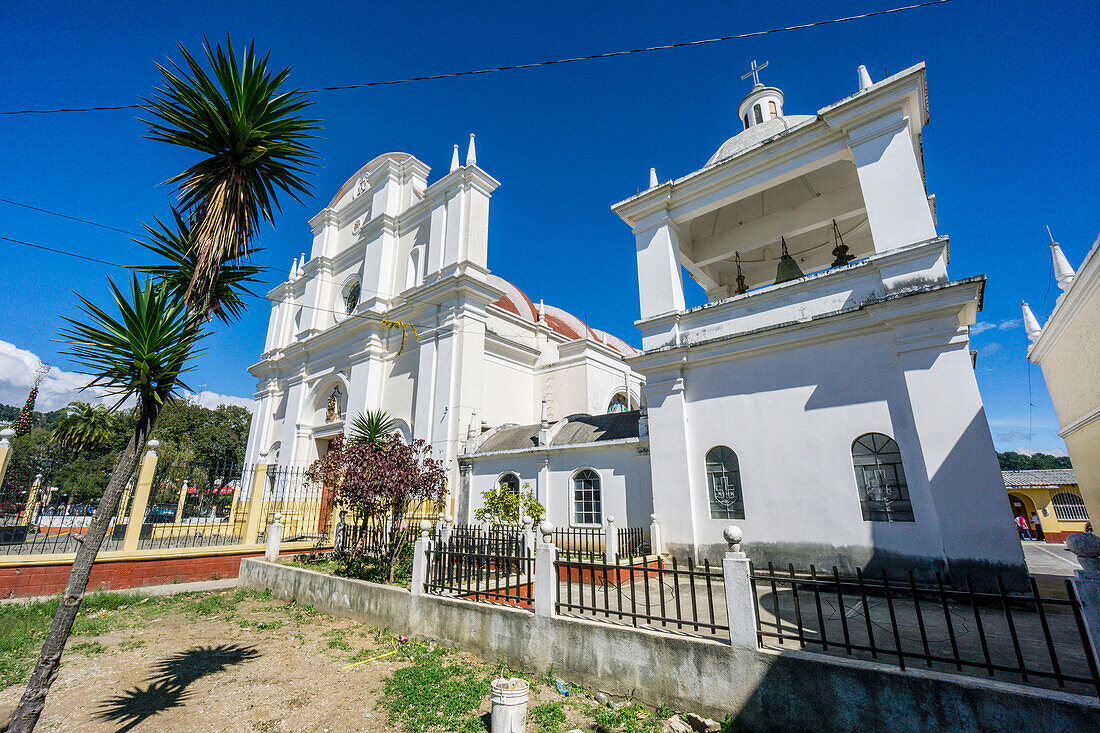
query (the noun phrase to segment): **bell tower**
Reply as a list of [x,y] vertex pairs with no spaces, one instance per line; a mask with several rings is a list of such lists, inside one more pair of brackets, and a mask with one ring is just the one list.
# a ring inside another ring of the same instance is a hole
[[738,114],[746,129],[769,120],[783,117],[783,110],[784,96],[780,89],[762,84],[759,79],[759,72],[768,66],[767,60],[759,66],[753,59],[750,71],[742,75],[741,79],[753,78],[754,84],[750,91],[741,102],[738,108]]

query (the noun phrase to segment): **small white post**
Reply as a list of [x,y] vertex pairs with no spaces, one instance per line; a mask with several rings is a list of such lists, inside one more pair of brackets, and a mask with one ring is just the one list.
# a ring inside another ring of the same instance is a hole
[[434,537],[437,542],[441,542],[443,529],[445,525],[446,519],[445,513],[441,511],[438,516],[438,520],[435,526],[434,533]]
[[731,646],[753,649],[758,649],[757,624],[757,611],[753,596],[751,583],[750,564],[745,553],[739,550],[743,534],[739,527],[729,525],[722,533],[729,547],[723,559],[723,570],[725,597]]
[[443,528],[441,532],[441,542],[442,546],[449,546],[453,533],[453,528],[454,520],[452,516],[448,515],[444,518]]
[[610,565],[617,563],[618,547],[618,536],[617,529],[614,525],[614,517],[609,515],[607,518],[607,525],[605,528],[605,547],[604,554],[605,564]]
[[420,537],[414,542],[413,561],[411,576],[411,594],[415,596],[424,594],[428,567],[428,553],[431,549],[433,544],[430,538],[431,524],[429,520],[425,519],[420,521]]
[[283,528],[281,522],[282,517],[281,513],[275,513],[274,518],[274,522],[268,527],[266,547],[265,548],[265,559],[272,562],[276,561],[279,555]]
[[542,541],[537,544],[535,552],[535,566],[533,583],[534,611],[536,615],[545,616],[554,616],[558,584],[557,570],[555,565],[557,557],[557,549],[553,542],[554,525],[548,521],[544,521],[538,526],[542,536]]
[[536,541],[535,532],[532,526],[532,520],[528,517],[523,517],[521,524],[521,533],[524,547],[529,557],[533,556],[536,549]]
[[658,518],[656,514],[651,514],[650,537],[651,554],[655,555],[659,555],[663,554],[663,549],[660,526],[658,522]]

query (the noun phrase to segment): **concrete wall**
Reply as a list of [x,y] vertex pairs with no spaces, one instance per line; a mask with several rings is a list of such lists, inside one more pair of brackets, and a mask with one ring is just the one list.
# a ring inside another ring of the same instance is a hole
[[915,731],[1021,731],[1041,726],[1045,730],[1093,730],[1100,721],[1100,702],[1094,699],[973,678],[959,677],[921,670],[902,672],[884,665],[804,653],[738,649],[724,643],[573,619],[537,616],[528,611],[431,596],[412,596],[407,589],[378,585],[250,559],[241,563],[241,585],[261,591],[268,588],[280,599],[293,598],[316,609],[453,646],[524,669],[544,671],[552,667],[556,675],[617,694],[632,695],[652,705],[664,703],[675,709],[700,711],[718,718],[732,712],[748,731],[826,730],[831,732],[884,730]]

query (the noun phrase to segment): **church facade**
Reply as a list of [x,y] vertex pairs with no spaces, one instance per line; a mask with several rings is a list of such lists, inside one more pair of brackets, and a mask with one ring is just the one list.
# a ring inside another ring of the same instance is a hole
[[[919,65],[874,84],[861,66],[858,93],[809,115],[786,115],[782,91],[756,82],[737,110],[739,131],[699,170],[661,184],[652,170],[648,189],[612,207],[636,236],[642,350],[531,298],[487,270],[489,199],[497,183],[477,165],[472,139],[464,166],[456,148],[449,173],[428,186],[428,167],[408,154],[386,154],[363,166],[314,220],[311,256],[295,263],[291,278],[269,294],[274,302],[265,353],[251,371],[260,381],[248,459],[307,464],[362,410],[383,408],[400,420],[403,435],[426,439],[449,467],[451,514],[469,522],[484,490],[498,484],[532,490],[558,526],[639,526],[658,516],[665,548],[680,556],[715,557],[724,549],[720,531],[731,523],[742,527],[750,557],[822,566],[1021,570],[1023,563],[974,373],[967,331],[981,305],[984,277],[948,278],[948,239],[936,232],[934,199],[925,190],[920,133],[928,118],[924,67]],[[706,291],[707,304],[685,308],[684,271]],[[392,327],[393,320],[418,324],[417,338]]]

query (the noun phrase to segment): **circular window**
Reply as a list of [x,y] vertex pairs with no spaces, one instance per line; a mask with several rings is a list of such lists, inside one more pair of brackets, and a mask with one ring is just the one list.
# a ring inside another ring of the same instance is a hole
[[361,286],[359,280],[353,277],[346,281],[341,290],[336,309],[340,315],[340,319],[344,316],[353,314],[358,306],[361,294]]

